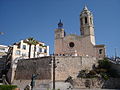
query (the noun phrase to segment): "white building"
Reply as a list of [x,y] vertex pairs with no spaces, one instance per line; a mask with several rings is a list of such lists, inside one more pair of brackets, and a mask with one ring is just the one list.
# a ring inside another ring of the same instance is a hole
[[9,53],[11,50],[12,52],[11,51],[12,55],[11,59],[14,61],[16,59],[22,59],[25,58],[23,59],[31,58],[35,58],[40,57],[49,56],[49,46],[46,46],[45,43],[44,43],[37,41],[37,42],[35,45],[34,43],[30,45],[31,41],[30,43],[28,39],[24,39],[26,40],[22,40],[16,43],[15,43],[11,46],[10,47],[9,51],[10,49]]
[[9,72],[11,72],[10,76],[8,73],[8,77],[11,77],[11,80],[10,81],[12,82],[14,77],[17,66],[18,60],[22,59],[35,58],[47,56],[49,56],[49,46],[45,45],[45,43],[41,42],[38,41],[32,38],[27,38],[29,39],[22,40],[16,43],[15,43],[9,47],[7,58],[8,64],[10,64],[11,68],[10,66]]
[[0,45],[0,58],[1,58],[6,55],[7,55],[8,50],[8,46],[4,45]]

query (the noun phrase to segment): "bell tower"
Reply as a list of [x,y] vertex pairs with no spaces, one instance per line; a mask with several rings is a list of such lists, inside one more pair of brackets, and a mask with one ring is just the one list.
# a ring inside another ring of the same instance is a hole
[[63,22],[62,24],[61,19],[58,24],[58,28],[56,29],[55,30],[55,38],[54,45],[55,49],[54,54],[62,54],[63,44],[63,39],[65,36],[65,30],[63,28]]
[[92,44],[95,45],[95,41],[94,30],[93,17],[92,13],[88,10],[87,6],[85,6],[82,11],[80,15],[80,22],[81,26],[80,24],[81,27],[80,28],[81,36],[89,36]]
[[55,39],[59,39],[64,37],[65,36],[65,32],[63,28],[63,22],[62,24],[61,19],[58,24],[58,27],[55,31]]

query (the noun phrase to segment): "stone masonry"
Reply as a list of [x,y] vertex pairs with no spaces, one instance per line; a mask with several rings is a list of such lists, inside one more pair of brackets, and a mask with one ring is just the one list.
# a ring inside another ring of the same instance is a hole
[[[102,83],[96,78],[91,79],[89,78],[84,79],[78,78],[77,77],[78,74],[80,70],[91,70],[93,65],[97,63],[97,59],[93,57],[89,57],[75,56],[55,56],[56,65],[55,72],[56,88],[62,88],[62,86],[65,86],[67,88],[72,84],[66,83],[65,84],[65,80],[70,76],[72,76],[74,81],[74,85],[71,87],[76,88],[86,89],[85,83],[87,79],[88,80],[89,80],[91,84],[90,88],[119,88],[119,79],[115,78],[115,79],[110,78],[109,80],[105,81]],[[36,82],[35,85],[36,90],[46,90],[48,88],[52,88],[52,80],[53,75],[52,71],[53,69],[52,65],[53,61],[53,56],[48,56],[50,57],[37,58],[29,59],[19,60],[18,63],[15,73],[14,79],[12,83],[13,84],[17,85],[22,90],[28,85],[31,83],[31,78],[32,74],[39,74],[35,81]],[[65,90],[67,89],[63,89],[61,90]]]
[[[16,71],[12,74],[16,74],[14,75],[14,79],[12,83],[12,84],[16,84],[17,85],[21,88],[26,86],[26,85],[30,84],[31,80],[31,79],[32,74],[39,74],[37,78],[36,79],[36,88],[38,88],[42,87],[47,88],[51,87],[50,84],[52,81],[53,74],[52,73],[53,68],[52,65],[52,61],[53,57],[51,56],[48,57],[38,58],[29,59],[19,60],[17,66]],[[88,57],[74,56],[55,56],[56,64],[56,75],[55,73],[56,77],[56,81],[64,81],[69,77],[67,76],[71,76],[75,79],[79,72],[79,71],[83,69],[88,69],[88,70],[92,69],[92,65],[96,63],[97,62],[96,58],[92,57]]]
[[57,56],[55,57],[56,61],[56,67],[57,65],[56,70],[56,80],[66,80],[69,76],[73,76],[71,77],[76,78],[80,70],[84,70],[85,69],[89,70],[92,69],[93,64],[96,64],[97,62],[96,58],[92,57],[88,57],[76,56]]

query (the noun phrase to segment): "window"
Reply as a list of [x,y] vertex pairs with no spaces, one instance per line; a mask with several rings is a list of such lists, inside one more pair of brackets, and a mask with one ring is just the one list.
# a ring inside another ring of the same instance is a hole
[[69,45],[72,49],[74,46],[75,46],[73,42],[70,42]]
[[42,48],[39,48],[39,52],[42,52]]
[[103,50],[104,49],[99,49],[99,54],[102,54]]
[[85,24],[87,24],[87,17],[85,17]]
[[23,45],[23,49],[26,50],[26,45]]
[[16,55],[20,55],[20,50],[16,50]]
[[44,49],[44,53],[47,53],[47,51],[48,50]]

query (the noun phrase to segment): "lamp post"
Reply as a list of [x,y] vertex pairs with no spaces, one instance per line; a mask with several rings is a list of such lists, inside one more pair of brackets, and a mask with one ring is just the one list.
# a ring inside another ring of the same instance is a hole
[[[51,58],[52,61],[50,61],[50,64],[52,64],[52,75],[53,83],[52,81],[53,86],[53,90],[55,90],[55,74],[56,74],[55,70],[57,66],[56,64],[56,60],[59,60],[57,59],[56,59],[54,54],[50,55],[52,56],[52,60]],[[57,61],[57,65],[59,62],[60,61]]]
[[53,53],[53,90],[55,90],[55,70],[56,66],[55,61],[55,57]]

